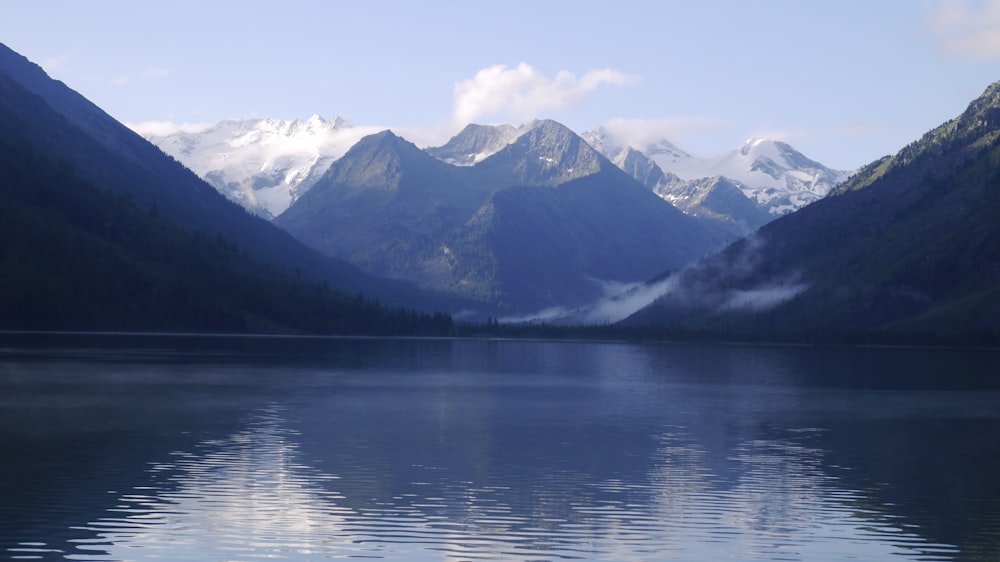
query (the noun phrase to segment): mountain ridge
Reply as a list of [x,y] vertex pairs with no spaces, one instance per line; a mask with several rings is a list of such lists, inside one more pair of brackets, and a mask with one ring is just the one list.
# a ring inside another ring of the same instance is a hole
[[[314,116],[307,121],[271,119],[225,120],[199,133],[177,133],[167,136],[148,136],[163,150],[186,165],[232,200],[270,220],[278,215],[315,183],[337,158],[341,157],[362,137],[378,130],[370,127],[354,127],[339,117],[326,121]],[[786,144],[775,141],[765,141],[762,146],[769,147],[769,154],[759,155],[754,142],[749,142],[725,154],[711,158],[696,158],[665,139],[644,146],[644,151],[620,143],[607,129],[597,128],[578,135],[600,153],[648,187],[657,191],[664,172],[671,172],[688,182],[721,175],[738,182],[747,197],[776,216],[820,198],[845,176],[805,157]],[[437,159],[458,166],[470,166],[485,161],[546,121],[537,120],[518,126],[469,124],[442,146],[422,148]],[[277,134],[318,124],[332,133],[305,140]],[[755,223],[755,217],[729,217],[732,224]],[[220,133],[228,127],[237,129],[227,134]]]

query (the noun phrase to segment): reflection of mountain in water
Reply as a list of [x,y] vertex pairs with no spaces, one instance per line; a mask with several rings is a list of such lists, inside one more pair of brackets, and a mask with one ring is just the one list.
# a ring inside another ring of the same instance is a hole
[[173,452],[171,462],[152,464],[149,469],[153,482],[120,496],[119,505],[112,510],[116,514],[90,523],[88,528],[96,534],[96,539],[83,542],[77,547],[93,554],[92,560],[117,560],[159,557],[172,560],[200,560],[215,557],[307,557],[312,553],[345,549],[346,545],[336,539],[343,525],[344,509],[337,506],[338,495],[322,486],[331,477],[299,464],[294,432],[284,428],[280,410],[270,409],[262,412],[250,422],[246,430],[217,441],[203,441],[194,452]]
[[[401,560],[553,560],[561,558],[655,560],[773,559],[810,560],[952,560],[989,552],[998,501],[968,496],[977,492],[997,497],[985,476],[999,465],[994,450],[985,451],[981,467],[962,466],[964,440],[946,432],[996,428],[996,391],[970,393],[934,386],[908,372],[905,385],[874,373],[905,372],[915,354],[876,349],[844,355],[838,350],[651,346],[520,342],[378,340],[322,342],[320,355],[299,354],[286,339],[280,349],[298,362],[247,367],[245,355],[233,355],[238,369],[227,369],[193,362],[157,377],[157,392],[135,377],[107,376],[119,386],[114,402],[123,423],[141,411],[155,415],[167,387],[177,389],[167,402],[195,413],[193,397],[252,395],[271,402],[248,417],[227,411],[228,429],[192,432],[209,438],[177,442],[164,418],[134,435],[149,442],[146,471],[131,478],[79,482],[116,501],[72,511],[76,539],[61,547],[53,535],[22,526],[10,554],[98,560],[370,557]],[[108,447],[99,466],[114,466],[138,454]],[[915,355],[927,367],[955,358],[957,354],[934,351]],[[88,391],[102,396],[108,385],[79,386],[74,376],[73,394],[89,405]],[[839,357],[849,357],[857,380],[834,377]],[[202,426],[213,426],[215,418],[202,412]],[[940,525],[960,520],[962,533]],[[230,381],[211,392],[203,383]],[[261,353],[268,342],[255,341],[255,352]],[[66,450],[83,447],[67,439]],[[795,381],[806,372],[813,382]]]
[[[86,526],[96,537],[78,541],[76,559],[109,560],[162,557],[174,560],[198,560],[215,557],[301,559],[354,556],[407,560],[429,556],[433,559],[532,560],[577,557],[602,559],[620,556],[641,560],[731,559],[788,557],[805,560],[837,560],[860,556],[948,556],[953,552],[895,528],[892,521],[874,512],[858,515],[855,504],[864,502],[861,492],[836,489],[838,482],[821,470],[822,451],[798,443],[794,433],[784,440],[757,440],[745,442],[732,453],[741,475],[734,481],[715,472],[710,455],[694,436],[680,429],[661,434],[650,460],[644,478],[614,478],[615,466],[567,466],[542,476],[499,461],[478,482],[454,478],[453,466],[413,464],[383,456],[382,443],[365,441],[365,431],[335,439],[337,449],[344,451],[343,475],[328,474],[304,464],[300,441],[309,437],[289,428],[284,410],[272,406],[256,415],[245,429],[226,438],[201,442],[193,451],[172,453],[172,461],[150,465],[151,483],[121,495],[111,514]],[[537,450],[539,466],[552,466],[560,452]]]

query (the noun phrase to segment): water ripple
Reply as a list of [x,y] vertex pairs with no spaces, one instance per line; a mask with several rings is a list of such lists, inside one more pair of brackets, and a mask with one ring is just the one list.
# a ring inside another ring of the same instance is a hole
[[448,468],[411,464],[412,478],[393,493],[371,467],[346,460],[335,475],[310,466],[282,408],[271,407],[255,415],[243,430],[223,439],[205,440],[189,451],[176,451],[147,467],[148,482],[120,493],[100,518],[74,529],[84,535],[70,542],[71,553],[42,542],[24,541],[7,550],[12,559],[133,560],[225,560],[347,558],[406,560],[698,560],[719,559],[825,561],[866,559],[953,560],[959,552],[952,546],[929,543],[893,518],[888,509],[867,504],[863,492],[845,488],[821,466],[822,451],[807,446],[808,439],[752,439],[739,442],[727,457],[732,474],[722,476],[703,459],[708,454],[683,428],[673,427],[657,436],[654,468],[639,481],[612,477],[595,481],[590,474],[564,469],[536,479],[520,480],[512,473],[502,482],[450,480]]

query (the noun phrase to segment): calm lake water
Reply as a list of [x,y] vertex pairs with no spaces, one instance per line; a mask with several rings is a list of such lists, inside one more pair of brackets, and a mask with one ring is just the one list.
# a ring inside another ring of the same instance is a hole
[[0,334],[0,558],[45,560],[311,560],[357,558],[417,561],[472,560],[705,560],[1000,560],[1000,353],[995,351],[651,345],[501,341],[105,336],[26,337]]

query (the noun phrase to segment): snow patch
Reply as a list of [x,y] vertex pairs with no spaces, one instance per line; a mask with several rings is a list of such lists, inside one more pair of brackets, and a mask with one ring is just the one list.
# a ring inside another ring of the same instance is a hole
[[319,179],[333,161],[341,156],[362,137],[378,131],[376,127],[354,127],[338,116],[328,120],[314,114],[306,120],[258,119],[237,119],[225,120],[197,131],[177,131],[167,134],[146,134],[146,138],[210,183],[223,194],[251,211],[267,217],[277,216]]

